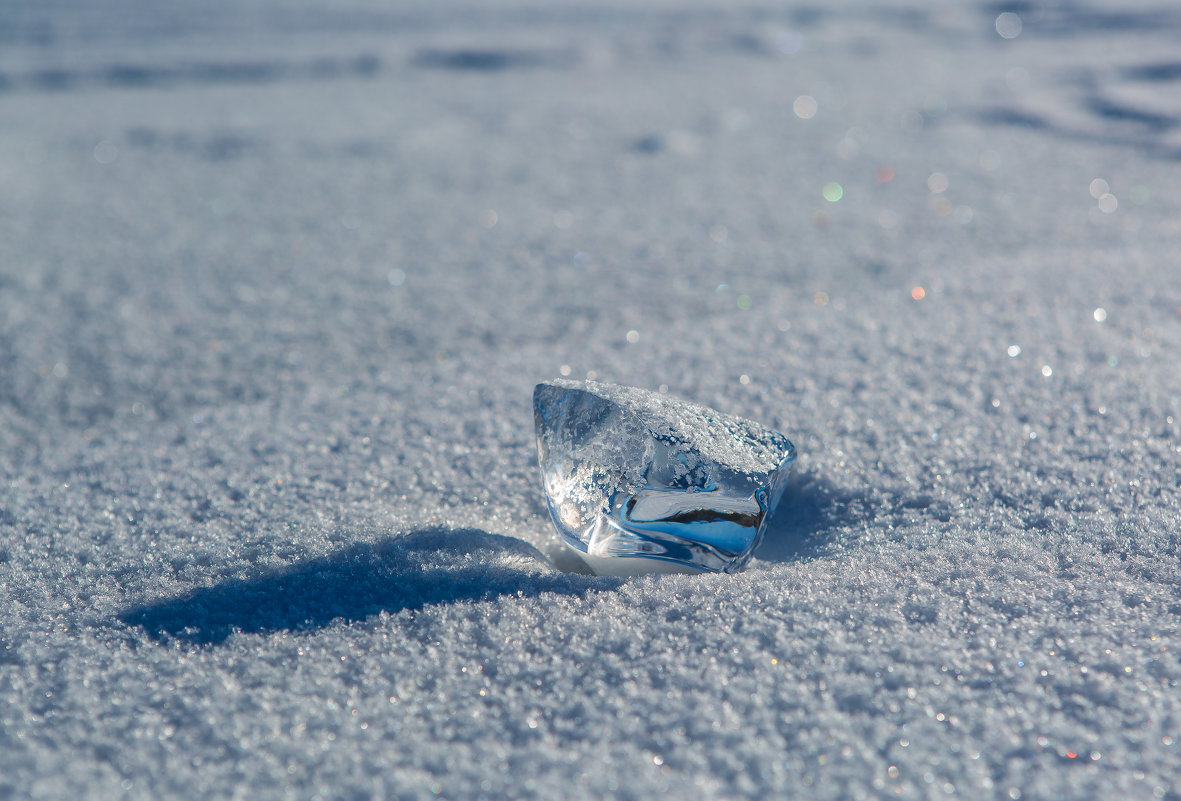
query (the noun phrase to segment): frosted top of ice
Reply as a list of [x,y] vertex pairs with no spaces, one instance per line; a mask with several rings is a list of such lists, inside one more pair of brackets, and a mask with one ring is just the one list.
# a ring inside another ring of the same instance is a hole
[[587,392],[612,404],[621,418],[616,424],[622,429],[641,427],[647,429],[654,437],[691,445],[705,460],[721,464],[737,472],[752,474],[765,473],[778,467],[785,459],[794,455],[794,448],[786,437],[753,421],[720,412],[710,408],[643,389],[600,382],[557,379],[539,385]]

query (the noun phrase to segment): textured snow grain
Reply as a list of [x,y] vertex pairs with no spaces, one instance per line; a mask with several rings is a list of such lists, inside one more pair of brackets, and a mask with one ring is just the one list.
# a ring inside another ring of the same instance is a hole
[[[406,5],[245,2],[161,6],[136,0],[42,4],[18,1],[0,29],[0,799],[763,799],[1181,799],[1181,434],[1181,299],[1176,264],[1181,113],[1174,90],[1181,19],[1164,4],[1012,6],[1025,24],[1015,40],[996,35],[996,4],[826,3],[814,10],[659,0],[579,10],[567,4]],[[799,452],[779,513],[745,573],[620,579],[560,573],[541,554],[553,533],[538,486],[529,393],[554,374],[658,390],[786,432]]]

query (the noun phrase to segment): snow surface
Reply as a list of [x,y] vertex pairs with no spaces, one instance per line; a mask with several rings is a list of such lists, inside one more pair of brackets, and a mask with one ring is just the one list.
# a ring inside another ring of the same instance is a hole
[[[711,2],[279,2],[7,1],[0,19],[0,799],[335,798],[1181,798],[1179,361],[1181,196],[1181,12],[1170,2],[999,4],[851,0],[797,7]],[[788,492],[758,557],[743,574],[601,579],[555,571],[534,548],[549,532],[536,469],[529,395],[535,382],[565,374],[657,389],[783,430],[800,451]],[[1017,38],[997,34],[1000,13],[1021,16]]]

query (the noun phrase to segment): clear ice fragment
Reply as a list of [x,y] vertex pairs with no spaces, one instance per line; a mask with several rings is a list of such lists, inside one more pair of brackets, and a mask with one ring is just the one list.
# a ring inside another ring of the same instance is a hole
[[785,437],[758,424],[649,391],[603,383],[557,380],[537,385],[533,394],[539,465],[549,510],[563,542],[577,553],[593,572],[602,575],[633,575],[662,572],[739,571],[762,539],[768,517],[780,501],[796,449]]

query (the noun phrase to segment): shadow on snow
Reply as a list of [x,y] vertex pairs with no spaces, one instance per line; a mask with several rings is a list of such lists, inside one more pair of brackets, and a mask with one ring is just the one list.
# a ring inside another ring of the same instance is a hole
[[810,559],[823,555],[832,544],[832,530],[847,527],[873,517],[873,513],[862,496],[831,484],[820,476],[801,467],[790,474],[787,488],[779,505],[768,522],[763,541],[754,553],[754,558],[772,562],[786,562]]
[[232,632],[259,633],[315,630],[329,625],[359,621],[381,613],[394,614],[431,605],[484,601],[503,596],[531,597],[546,593],[579,595],[617,588],[623,580],[544,572],[546,560],[536,549],[521,540],[472,529],[426,529],[372,543],[359,543],[332,553],[250,578],[229,580],[207,587],[130,608],[117,617],[127,625],[144,628],[153,639],[175,639],[194,645],[220,645]]

